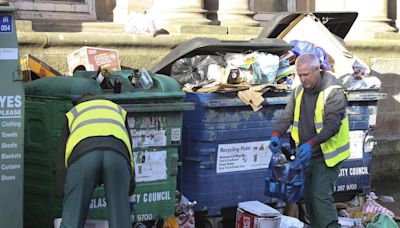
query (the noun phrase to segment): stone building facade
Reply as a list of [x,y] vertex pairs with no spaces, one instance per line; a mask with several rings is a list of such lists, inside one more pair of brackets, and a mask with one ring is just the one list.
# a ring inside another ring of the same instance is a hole
[[358,38],[376,32],[397,32],[396,23],[400,13],[400,0],[337,0],[333,1],[327,0],[174,0],[170,1],[162,0],[57,0],[50,1],[31,0],[16,0],[12,3],[17,7],[17,14],[20,19],[35,20],[46,20],[50,19],[59,20],[104,21],[111,21],[115,23],[125,23],[130,12],[145,13],[158,18],[166,28],[171,24],[193,24],[204,25],[211,24],[253,26],[258,26],[269,19],[274,12],[287,11],[357,11],[359,16],[349,36]]
[[[119,50],[122,65],[139,68],[155,66],[174,47],[194,37],[204,36],[227,40],[246,40],[258,37],[263,25],[277,12],[296,11],[357,11],[359,15],[346,39],[346,45],[351,52],[365,61],[382,81],[381,91],[388,94],[388,99],[378,102],[377,128],[375,134],[378,144],[373,153],[375,157],[372,173],[378,178],[387,176],[399,182],[399,177],[393,175],[400,171],[397,162],[400,158],[400,119],[398,115],[400,107],[400,36],[398,32],[400,17],[400,0],[234,0],[95,0],[54,0],[50,1],[36,0],[13,0],[10,4],[17,7],[17,17],[21,21],[17,24],[20,55],[31,53],[63,73],[66,68],[66,55],[82,46],[94,46],[114,48]],[[145,13],[161,21],[163,27],[169,31],[170,35],[150,36],[125,34],[123,26],[130,13]],[[32,23],[43,22],[46,30],[32,29]],[[71,32],[71,28],[75,29],[76,33]],[[49,22],[56,26],[49,26]]]

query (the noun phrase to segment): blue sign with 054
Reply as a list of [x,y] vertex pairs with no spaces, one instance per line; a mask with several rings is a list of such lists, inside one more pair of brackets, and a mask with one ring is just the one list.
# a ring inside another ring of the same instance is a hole
[[13,24],[13,20],[12,15],[0,15],[0,33],[11,33],[13,30],[12,26]]

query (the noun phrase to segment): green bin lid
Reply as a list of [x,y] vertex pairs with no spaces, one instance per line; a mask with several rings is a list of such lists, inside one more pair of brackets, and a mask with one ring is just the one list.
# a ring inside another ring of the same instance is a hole
[[91,79],[77,77],[59,76],[55,77],[43,78],[26,83],[25,87],[25,91],[26,95],[46,96],[59,97],[76,97],[86,93],[91,93],[97,95],[102,94],[102,90],[95,80]]

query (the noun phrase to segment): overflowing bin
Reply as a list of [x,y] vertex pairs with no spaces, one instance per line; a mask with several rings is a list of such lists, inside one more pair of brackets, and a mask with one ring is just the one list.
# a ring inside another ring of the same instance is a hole
[[[222,215],[225,208],[236,207],[239,202],[252,200],[269,201],[270,197],[264,195],[265,189],[265,177],[268,170],[271,157],[271,153],[268,148],[269,140],[274,126],[291,95],[289,91],[280,93],[268,92],[263,94],[262,108],[255,112],[233,93],[212,93],[188,92],[184,100],[195,103],[195,111],[184,111],[183,124],[183,142],[180,148],[179,153],[182,164],[179,171],[178,180],[178,187],[182,193],[190,199],[198,202],[195,210],[211,217],[218,217]],[[339,180],[336,186],[336,194],[340,196],[348,195],[352,196],[356,193],[369,191],[371,180],[370,166],[371,162],[371,152],[374,144],[372,135],[377,112],[377,102],[386,96],[375,89],[367,90],[347,91],[349,103],[347,110],[349,114],[351,142],[351,156],[343,164]],[[196,38],[180,45],[174,49],[158,64],[151,70],[170,76],[174,63],[178,60],[199,55],[222,55],[226,53],[246,53],[246,51],[261,51],[281,55],[292,47],[281,39],[280,35],[289,31],[285,29],[300,15],[291,16],[287,13],[282,20],[272,20],[273,28],[266,28],[261,35],[267,36],[247,41],[220,41],[208,38]],[[346,35],[355,19],[357,14],[334,13],[330,15],[319,13],[317,16],[324,20],[331,30],[341,37]],[[333,50],[337,60],[336,67],[345,61],[342,50],[334,50],[342,44],[328,31],[323,31],[331,34],[328,40],[334,42],[329,48]],[[342,72],[351,69],[351,63],[343,63]],[[344,20],[333,20],[340,18]],[[280,39],[270,39],[276,37]]]
[[[122,93],[114,94],[112,90],[103,90],[91,76],[96,76],[96,72],[86,72],[81,76],[65,77],[63,76],[36,80],[26,84],[26,119],[24,193],[24,221],[25,227],[52,227],[54,219],[61,216],[63,192],[63,173],[65,169],[63,163],[64,152],[58,151],[58,144],[61,130],[65,123],[65,114],[73,107],[71,100],[87,92],[107,98],[121,105],[128,112],[127,117],[133,143],[133,149],[135,161],[136,185],[135,197],[136,201],[135,209],[135,221],[143,222],[156,220],[157,218],[164,219],[174,215],[177,168],[178,162],[178,147],[182,141],[181,137],[182,115],[184,110],[192,109],[193,105],[183,101],[185,95],[175,80],[163,75],[151,75],[154,84],[152,88],[148,90],[130,87],[130,82],[122,77]],[[91,200],[88,218],[99,219],[107,219],[106,202],[103,189],[100,185],[95,191]],[[112,74],[118,74],[118,70]]]
[[[235,208],[238,202],[256,200],[265,201],[264,190],[264,180],[271,157],[271,153],[268,148],[269,139],[273,126],[287,102],[287,93],[280,94],[276,93],[267,93],[263,103],[264,107],[256,112],[244,103],[233,93],[206,93],[195,92],[186,94],[185,100],[195,104],[195,111],[184,111],[183,126],[183,143],[179,151],[182,164],[179,171],[178,180],[178,187],[183,194],[191,200],[196,200],[198,204],[194,207],[197,212],[205,212],[209,216],[220,216],[223,208]],[[292,47],[284,41],[273,39],[261,39],[246,41],[221,41],[209,38],[195,38],[179,46],[170,52],[152,71],[168,75],[171,75],[171,66],[176,60],[197,55],[214,55],[218,53],[242,53],[252,50],[264,51],[272,54],[281,55]]]

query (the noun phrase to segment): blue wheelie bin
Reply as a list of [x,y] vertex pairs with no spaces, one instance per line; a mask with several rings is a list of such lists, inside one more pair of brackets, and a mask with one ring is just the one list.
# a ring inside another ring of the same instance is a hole
[[[178,179],[178,188],[188,199],[197,201],[196,212],[216,219],[210,219],[210,225],[215,227],[219,226],[218,222],[225,210],[235,209],[239,202],[253,200],[265,201],[264,190],[264,180],[271,158],[271,153],[268,148],[269,140],[274,124],[287,102],[287,93],[280,94],[270,93],[265,94],[262,110],[255,112],[238,98],[237,93],[212,93],[190,92],[186,94],[185,101],[195,103],[195,111],[184,111],[183,122],[183,138],[182,145],[179,150],[180,160],[182,164],[179,170]],[[176,60],[197,55],[215,55],[219,53],[244,53],[252,50],[262,51],[278,55],[282,54],[290,49],[291,45],[281,40],[273,39],[261,39],[246,41],[221,41],[209,38],[195,38],[180,45],[173,50],[156,66],[151,70],[155,72],[170,75],[171,71],[171,66]]]
[[[268,92],[264,94],[263,108],[255,113],[233,93],[211,93],[189,92],[184,100],[195,103],[196,109],[192,111],[185,111],[183,121],[183,142],[179,152],[181,165],[178,177],[178,188],[191,200],[197,200],[196,212],[215,218],[225,217],[225,211],[235,208],[238,202],[253,200],[269,202],[270,198],[264,195],[265,187],[265,179],[271,157],[268,147],[272,129],[288,101],[291,92]],[[374,144],[372,135],[377,111],[377,102],[386,96],[376,90],[364,90],[360,91],[348,91],[349,104],[348,109],[352,141],[351,156],[344,164],[336,188],[336,197],[349,199],[359,192],[369,192],[371,184],[371,152]],[[230,52],[243,53],[250,50],[255,51],[262,51],[279,55],[284,53],[292,47],[278,39],[270,39],[277,37],[298,15],[284,14],[281,19],[272,20],[273,28],[266,28],[262,33],[263,37],[248,41],[222,41],[206,38],[196,38],[180,45],[173,50],[156,66],[151,70],[167,75],[171,75],[172,64],[179,59],[201,55],[216,55]],[[345,37],[357,15],[349,13],[348,14],[334,13],[332,18],[343,18],[345,23],[332,20],[325,24],[339,37]],[[211,226],[217,227],[219,219],[211,219]],[[315,13],[320,18],[329,17],[329,14]]]

